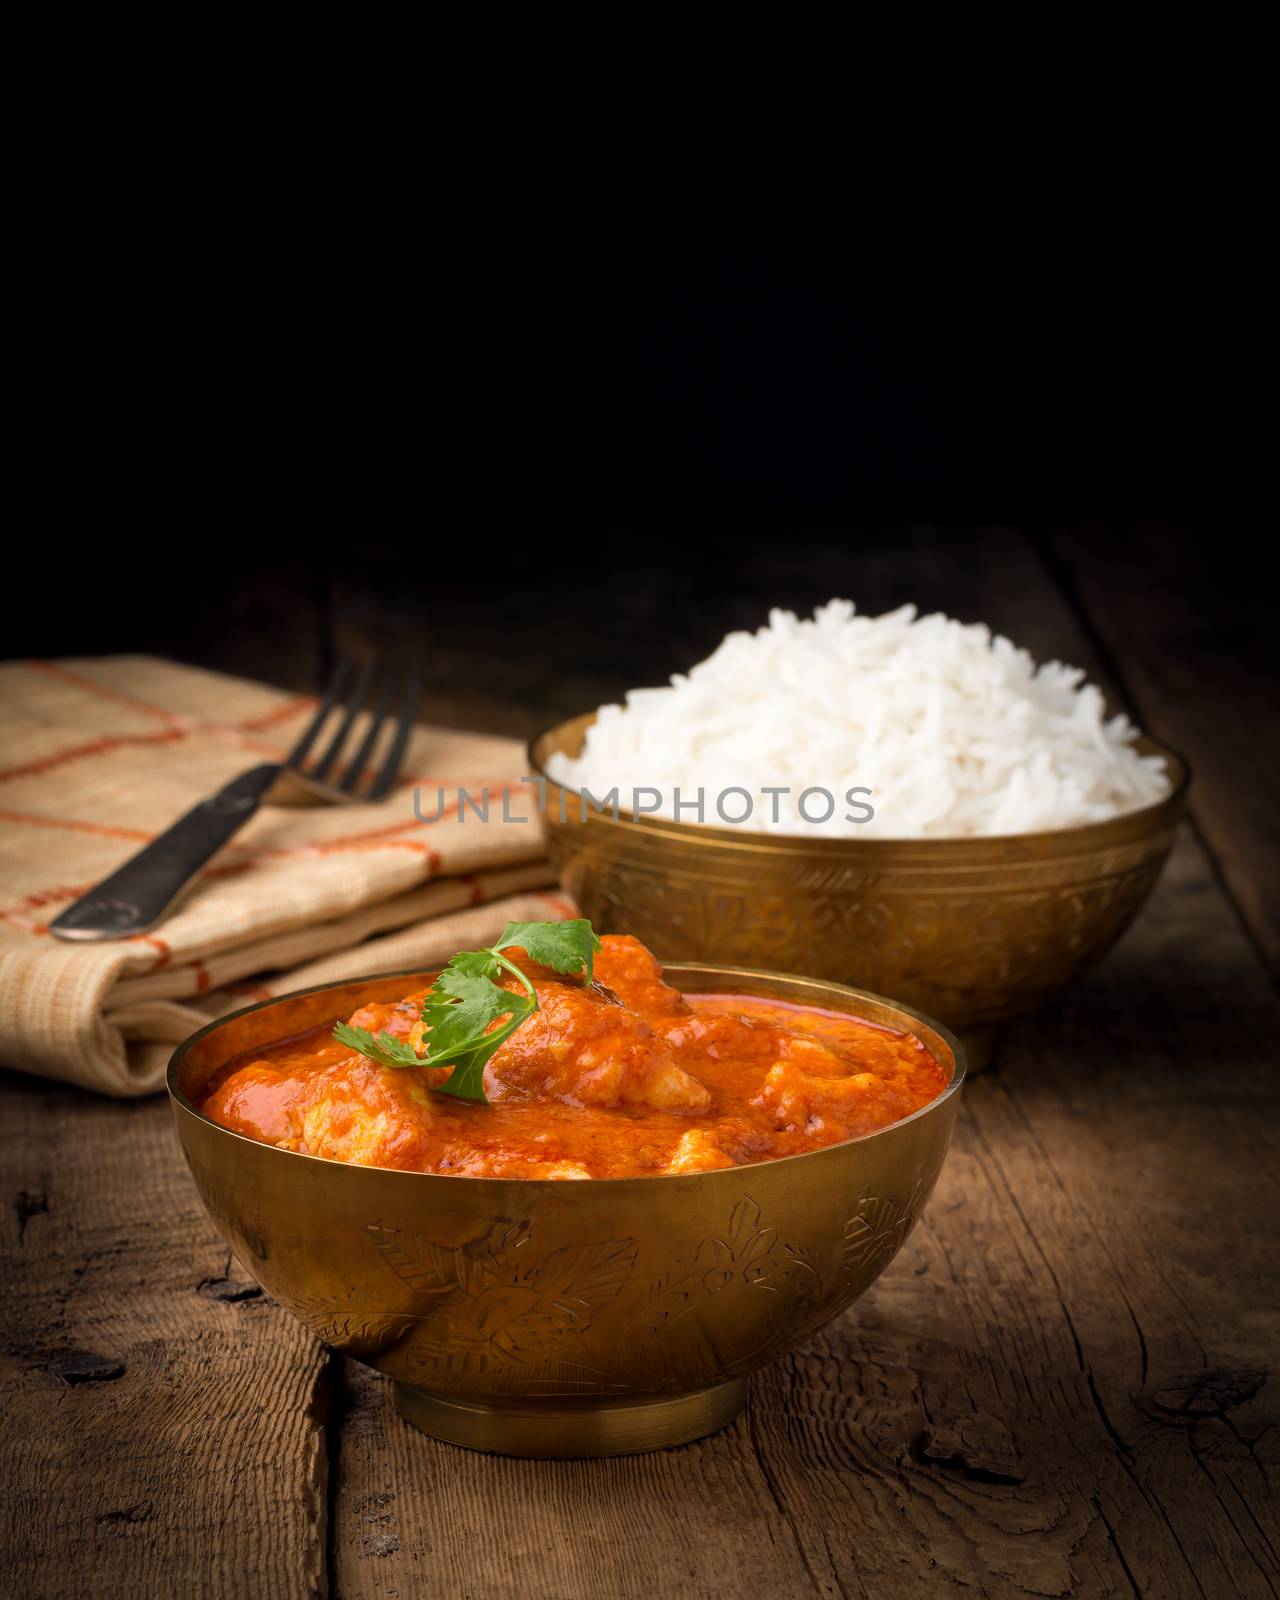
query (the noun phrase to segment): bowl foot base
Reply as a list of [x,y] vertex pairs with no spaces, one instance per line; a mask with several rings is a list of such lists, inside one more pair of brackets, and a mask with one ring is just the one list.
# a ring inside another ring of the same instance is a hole
[[433,1437],[466,1448],[514,1456],[540,1458],[583,1458],[643,1452],[691,1442],[727,1425],[740,1413],[747,1396],[747,1379],[739,1378],[696,1393],[667,1399],[624,1403],[598,1402],[561,1405],[486,1405],[448,1399],[397,1381],[394,1385],[395,1408],[406,1421]]

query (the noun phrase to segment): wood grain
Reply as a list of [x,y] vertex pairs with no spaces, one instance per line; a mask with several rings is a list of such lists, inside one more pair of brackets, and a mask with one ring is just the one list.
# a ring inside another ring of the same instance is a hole
[[23,1597],[206,1595],[325,1595],[328,1357],[305,1331],[246,1283],[203,1212],[181,1158],[166,1102],[110,1103],[76,1092],[9,1076],[4,1085],[3,1216],[3,1385],[0,1389],[1,1591]]
[[1280,646],[1273,587],[1224,557],[1212,529],[1148,528],[1057,531],[1047,543],[1099,641],[1114,660],[1142,719],[1189,758],[1194,772],[1192,807],[1196,822],[1274,975],[1280,978],[1280,746],[1273,731],[1280,694]]
[[[1265,1374],[1280,1342],[1277,1228],[1257,1189],[1276,1165],[1276,1089],[1268,1067],[1280,1009],[1199,845],[1188,838],[1144,917],[1105,966],[1050,1010],[1008,1033],[996,1072],[970,1085],[954,1152],[924,1224],[889,1273],[844,1320],[755,1380],[750,1415],[721,1437],[645,1463],[511,1463],[472,1457],[411,1435],[376,1379],[359,1378],[341,1436],[336,1532],[340,1593],[374,1594],[436,1583],[440,1593],[764,1595],[1272,1595],[1280,1584],[1274,1476],[1280,1391]],[[1029,539],[994,528],[973,539],[974,558],[958,571],[928,531],[859,553],[857,591],[881,606],[916,597],[1007,632],[1038,654],[1082,664],[1120,705],[1124,690]],[[455,1521],[472,1528],[478,1503],[502,1521],[501,1542],[456,1538]],[[389,1450],[397,1461],[394,1498],[380,1501],[374,1479]],[[743,1492],[728,1494],[721,1450],[729,1447]]]
[[[557,720],[618,699],[631,687],[663,683],[708,655],[728,631],[762,627],[772,605],[807,613],[836,595],[851,598],[869,614],[914,602],[923,611],[945,609],[967,621],[984,621],[1022,642],[1030,624],[1051,655],[1064,651],[1080,637],[1075,615],[1049,583],[1032,543],[1017,529],[993,527],[956,532],[928,528],[808,536],[800,540],[740,533],[683,547],[677,538],[662,541],[663,564],[654,565],[654,541],[643,536],[606,539],[583,550],[580,565],[571,574],[539,568],[536,549],[526,568],[503,563],[504,583],[487,596],[479,617],[474,590],[450,586],[472,581],[467,567],[429,566],[407,571],[401,550],[364,544],[356,560],[331,576],[331,650],[361,654],[377,650],[419,664],[427,690],[425,719],[442,725],[472,726],[526,738]],[[1054,620],[1036,616],[1034,603],[1048,593]]]
[[[1005,1042],[998,1070],[970,1086],[956,1147],[923,1225],[891,1270],[841,1325],[764,1380],[775,1403],[761,1414],[775,1473],[814,1550],[827,1552],[831,1581],[849,1593],[948,1592],[972,1585],[991,1595],[1265,1595],[1277,1581],[1275,1492],[1280,1390],[1264,1376],[1280,1344],[1280,1255],[1263,1179],[1277,1165],[1276,1090],[1268,1075],[1268,1046],[1280,1017],[1261,973],[1221,1004],[1223,963],[1239,977],[1240,933],[1188,844],[1151,910],[1110,962],[1037,1023],[1020,1025]],[[919,1459],[922,1430],[968,1433],[979,1423],[979,1449],[948,1467]],[[828,1449],[847,1470],[827,1471],[786,1419],[799,1403],[806,1415],[834,1422]],[[1218,1064],[1211,1083],[1188,1057],[1186,1032],[1193,1028]],[[1198,1413],[1181,1399],[1212,1372],[1220,1387]],[[857,1519],[862,1535],[840,1549],[830,1531]],[[908,1558],[913,1563],[897,1591],[891,1573]],[[1002,1455],[1014,1470],[991,1472]]]
[[[526,1463],[470,1455],[419,1437],[395,1416],[382,1381],[351,1367],[341,1438],[335,1530],[340,1594],[733,1595],[1264,1596],[1280,1585],[1274,1481],[1280,1466],[1280,1388],[1268,1373],[1280,1343],[1280,1253],[1271,1195],[1280,1158],[1276,1086],[1267,1069],[1280,1008],[1193,842],[1184,842],[1153,906],[1109,963],[1039,1020],[1012,1029],[997,1069],[969,1086],[955,1149],[923,1223],[888,1273],[844,1319],[755,1380],[748,1417],[717,1438],[651,1458],[599,1463]],[[930,1440],[960,1442],[946,1459],[931,1459]]]
[[[383,1379],[327,1355],[246,1283],[202,1215],[160,1105],[116,1106],[20,1079],[4,1083],[6,1386],[0,1447],[9,1492],[0,1501],[5,1577],[16,1593],[532,1597],[916,1597],[921,1595],[1227,1597],[1280,1595],[1280,1448],[1277,1039],[1280,1005],[1262,960],[1275,893],[1274,770],[1243,722],[1269,723],[1262,691],[1232,662],[1234,617],[1258,634],[1258,607],[1200,579],[1185,553],[1157,569],[1144,613],[1149,534],[1045,536],[992,527],[955,539],[928,528],[881,538],[740,541],[730,562],[703,551],[690,569],[654,574],[633,550],[612,551],[612,577],[591,579],[596,609],[524,572],[483,640],[445,606],[429,638],[421,630],[422,595],[371,559],[362,577],[334,573],[334,633],[289,641],[269,677],[288,682],[337,644],[417,651],[437,692],[431,715],[517,733],[688,665],[730,628],[759,622],[763,596],[801,609],[843,592],[871,611],[910,600],[992,625],[1044,656],[1072,659],[1190,756],[1197,768],[1197,814],[1149,908],[1104,965],[1038,1016],[1007,1030],[993,1070],[967,1088],[955,1149],[926,1217],[886,1275],[847,1316],[754,1380],[749,1413],[716,1438],[654,1456],[602,1462],[520,1462],[472,1454],[430,1441],[396,1417]],[[1249,644],[1241,670],[1261,682],[1265,651]],[[1224,695],[1248,710],[1238,726],[1214,712]],[[1205,693],[1186,675],[1203,659]]]
[[747,1420],[705,1441],[671,1451],[604,1461],[531,1462],[473,1453],[438,1443],[414,1431],[393,1412],[388,1384],[350,1363],[348,1367],[335,1505],[336,1588],[343,1597],[384,1597],[394,1589],[403,1595],[466,1595],[472,1600],[514,1596],[672,1596],[746,1593],[736,1585],[750,1571],[752,1593],[765,1595],[810,1593],[804,1555],[775,1504],[765,1472],[754,1454]]

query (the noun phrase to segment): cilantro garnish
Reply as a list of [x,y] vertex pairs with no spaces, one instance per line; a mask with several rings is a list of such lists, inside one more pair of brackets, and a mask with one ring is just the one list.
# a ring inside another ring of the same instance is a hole
[[[441,972],[424,999],[421,1016],[426,1029],[426,1054],[384,1032],[377,1035],[342,1022],[334,1026],[335,1040],[382,1065],[393,1068],[454,1066],[447,1080],[433,1086],[438,1092],[486,1102],[483,1080],[484,1067],[501,1044],[539,1008],[535,989],[521,968],[501,952],[520,946],[532,961],[566,975],[581,973],[584,984],[592,980],[595,954],[602,946],[586,918],[559,922],[509,922],[495,946],[456,955]],[[506,970],[520,980],[524,994],[501,987],[497,981]]]

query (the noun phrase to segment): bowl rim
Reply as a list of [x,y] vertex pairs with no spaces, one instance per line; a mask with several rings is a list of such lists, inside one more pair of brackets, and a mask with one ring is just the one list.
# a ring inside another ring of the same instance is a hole
[[[976,853],[1020,843],[1050,849],[1055,845],[1092,847],[1100,833],[1127,825],[1140,829],[1166,812],[1171,821],[1180,815],[1194,774],[1189,760],[1176,748],[1144,732],[1132,746],[1141,754],[1159,755],[1172,765],[1170,793],[1150,803],[1112,817],[1056,828],[997,834],[948,836],[911,836],[878,834],[864,839],[856,837],[823,838],[820,834],[785,833],[689,822],[653,815],[638,816],[619,806],[616,816],[600,811],[585,820],[678,840],[700,839],[708,843],[732,844],[749,849],[782,850],[804,849],[837,854],[854,849],[873,850],[878,847],[917,848],[925,852],[955,852],[966,846]],[[525,755],[535,778],[566,793],[581,795],[581,791],[568,788],[547,772],[537,753],[539,746],[571,724],[582,723],[588,728],[601,707],[546,725],[528,740]]]
[[[920,1010],[872,991],[804,975],[698,962],[663,963],[663,972],[698,972],[747,979],[781,979],[884,1006],[921,1024],[941,1038],[951,1051],[954,1065],[951,1080],[939,1094],[906,1117],[860,1135],[812,1150],[743,1165],[689,1173],[660,1173],[585,1180],[593,1186],[647,1183],[665,1179],[714,1180],[760,1168],[772,1168],[825,1156],[874,1140],[941,1110],[946,1103],[960,1095],[968,1072],[964,1046],[950,1029]],[[562,1183],[566,1180],[540,1178],[498,1178],[478,1175],[417,1172],[407,1169],[358,1164],[287,1150],[224,1127],[205,1114],[179,1086],[179,1075],[187,1054],[200,1040],[237,1019],[280,1004],[337,989],[398,978],[422,978],[437,969],[415,967],[334,980],[293,990],[222,1014],[177,1044],[166,1067],[165,1084],[172,1107],[188,1114],[213,1132],[272,1155],[356,1172],[370,1171],[406,1179],[504,1185],[519,1193],[536,1184]]]

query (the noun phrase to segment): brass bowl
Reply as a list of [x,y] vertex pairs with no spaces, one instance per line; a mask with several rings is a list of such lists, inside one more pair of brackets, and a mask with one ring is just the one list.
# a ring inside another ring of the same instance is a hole
[[986,1061],[997,1024],[1037,1007],[1101,959],[1133,920],[1149,894],[1169,854],[1190,779],[1185,761],[1168,747],[1144,738],[1138,750],[1165,757],[1172,782],[1166,799],[1112,820],[1058,830],[979,838],[857,839],[772,834],[584,808],[575,790],[563,790],[545,771],[551,754],[578,755],[594,712],[547,729],[530,744],[531,770],[544,780],[549,849],[564,886],[599,932],[631,932],[666,961],[711,960],[809,975],[874,990],[939,1017],[963,1039],[972,1070]]
[[176,1050],[166,1077],[179,1135],[203,1202],[244,1268],[324,1342],[392,1377],[400,1414],[428,1433],[453,1443],[507,1454],[545,1457],[620,1454],[687,1442],[727,1424],[745,1403],[747,1374],[810,1336],[860,1296],[895,1256],[932,1191],[948,1147],[965,1070],[959,1048],[944,1028],[876,996],[808,979],[715,967],[668,967],[668,979],[686,992],[744,992],[848,1011],[913,1032],[951,1073],[949,1086],[923,1110],[880,1131],[827,1149],[739,1168],[683,1175],[575,1182],[481,1179],[356,1166],[294,1153],[229,1132],[203,1116],[196,1104],[212,1074],[232,1057],[343,1017],[365,1001],[399,998],[433,976],[416,972],[321,986],[247,1008],[205,1027]]

